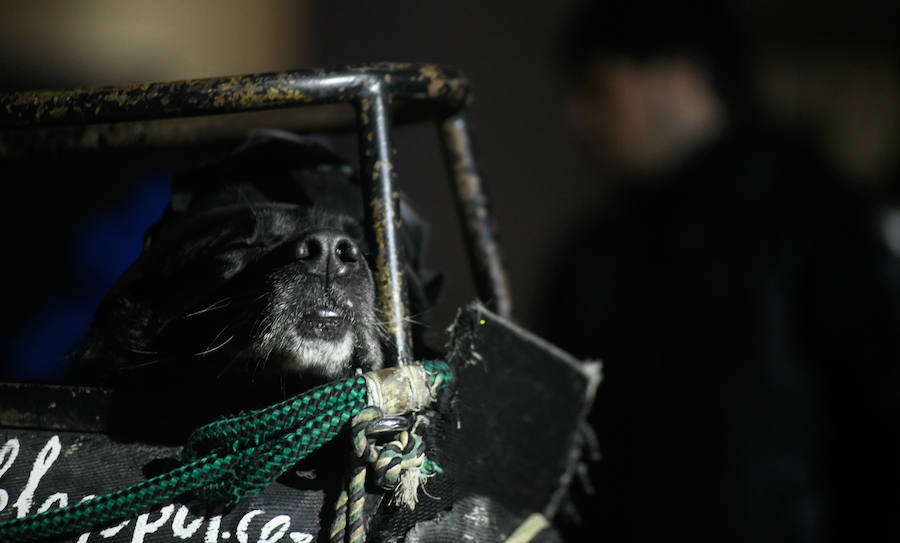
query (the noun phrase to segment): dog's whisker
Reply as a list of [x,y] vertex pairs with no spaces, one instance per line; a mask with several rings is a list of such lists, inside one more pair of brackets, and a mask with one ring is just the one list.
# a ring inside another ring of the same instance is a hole
[[187,314],[182,318],[188,318],[196,316],[207,312],[225,308],[229,306],[233,298],[229,296],[220,300],[215,302],[206,308],[202,309]]
[[137,369],[162,363],[164,359],[155,359],[153,360],[147,361],[139,363],[133,364],[124,365],[120,366],[122,370],[128,371]]
[[377,337],[383,342],[388,340],[390,336],[389,331],[387,325],[377,325],[373,327],[373,328],[376,333]]
[[251,332],[251,336],[260,336],[264,335],[262,332],[263,328],[268,328],[268,318],[262,315],[260,315],[255,318],[253,325],[250,328]]
[[229,327],[230,326],[226,324],[220,331],[209,343],[206,348],[206,351],[210,349],[214,343],[216,343]]
[[389,322],[381,320],[377,320],[373,319],[371,322],[371,326],[378,334],[381,339],[387,339],[388,335],[389,327]]
[[414,325],[424,326],[426,324],[422,321],[417,320],[410,316],[404,317],[404,321]]
[[253,371],[261,371],[266,369],[268,362],[274,348],[274,347],[267,350],[263,358],[257,358],[256,366]]
[[194,356],[205,356],[220,349],[230,342],[230,341],[234,339],[234,335],[228,337],[225,341],[216,346],[200,352],[194,354]]
[[156,351],[148,351],[134,348],[130,347],[126,347],[127,350],[132,353],[142,355],[148,355],[157,356],[162,354]]

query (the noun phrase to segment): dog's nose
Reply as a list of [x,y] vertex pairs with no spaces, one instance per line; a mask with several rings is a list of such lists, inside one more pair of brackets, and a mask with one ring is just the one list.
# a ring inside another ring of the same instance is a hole
[[309,233],[297,244],[297,256],[300,262],[304,264],[309,273],[326,277],[326,278],[343,276],[357,269],[361,259],[359,247],[353,239],[338,231],[330,230],[322,230]]

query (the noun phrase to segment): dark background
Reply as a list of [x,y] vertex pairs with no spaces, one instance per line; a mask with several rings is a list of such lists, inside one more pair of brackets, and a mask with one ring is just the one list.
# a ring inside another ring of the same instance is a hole
[[[560,27],[573,2],[516,2],[515,6],[471,1],[449,3],[387,2],[261,2],[140,3],[95,0],[77,3],[2,2],[0,24],[0,88],[7,90],[84,86],[179,79],[386,60],[440,63],[460,68],[471,78],[475,98],[470,117],[480,168],[499,224],[519,319],[528,326],[541,320],[537,295],[547,263],[565,229],[604,197],[603,179],[596,179],[564,129],[561,112],[562,83],[554,55]],[[161,210],[166,198],[167,170],[136,159],[109,172],[92,163],[52,171],[35,166],[5,173],[8,295],[3,318],[6,374],[19,380],[52,378],[65,349],[80,335],[98,297],[138,250],[142,230]],[[734,3],[741,15],[739,28],[751,54],[752,82],[776,122],[811,126],[825,149],[854,181],[871,185],[890,186],[895,173],[900,115],[895,4],[883,1],[854,6],[795,0]],[[418,125],[396,131],[398,182],[434,224],[430,259],[447,277],[444,301],[435,314],[438,326],[448,325],[457,307],[473,296],[434,126]],[[338,142],[354,161],[353,149]]]

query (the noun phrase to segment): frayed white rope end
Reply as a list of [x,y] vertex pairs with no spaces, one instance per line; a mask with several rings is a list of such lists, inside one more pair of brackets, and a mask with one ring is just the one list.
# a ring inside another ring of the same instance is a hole
[[425,474],[420,467],[416,466],[404,470],[400,477],[399,482],[394,492],[393,502],[401,506],[405,506],[411,510],[414,510],[418,502],[418,494],[420,488],[424,489],[425,483],[433,474]]

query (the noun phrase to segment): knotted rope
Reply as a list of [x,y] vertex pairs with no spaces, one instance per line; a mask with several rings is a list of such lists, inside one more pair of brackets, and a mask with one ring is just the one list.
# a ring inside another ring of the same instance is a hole
[[414,509],[418,501],[418,492],[428,478],[443,471],[436,463],[426,458],[423,438],[417,433],[417,426],[423,419],[418,419],[411,429],[402,428],[390,432],[393,439],[387,442],[378,441],[379,435],[386,432],[377,426],[387,419],[379,407],[366,407],[353,419],[351,432],[358,465],[354,467],[346,489],[342,491],[336,503],[335,516],[331,532],[331,543],[362,543],[365,538],[365,528],[363,522],[363,509],[365,501],[365,486],[367,467],[370,468],[375,484],[383,489],[394,491],[392,502]]

